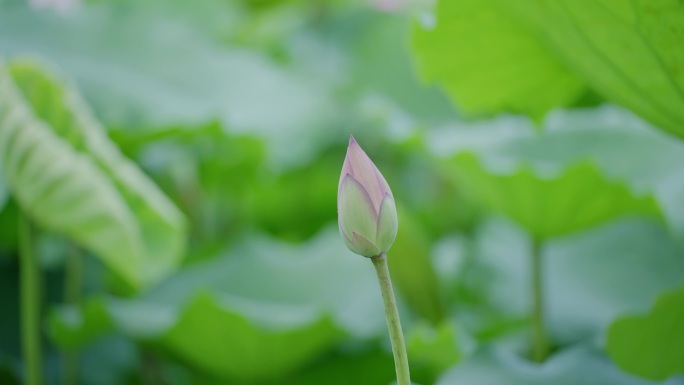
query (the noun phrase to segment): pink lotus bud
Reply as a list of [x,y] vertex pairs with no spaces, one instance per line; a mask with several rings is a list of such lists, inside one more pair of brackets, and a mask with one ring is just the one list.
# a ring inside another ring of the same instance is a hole
[[338,223],[343,240],[349,249],[354,253],[368,257],[372,257],[389,250],[396,237],[398,226],[398,222],[395,204],[391,191],[385,179],[370,159],[361,148],[352,136],[350,140],[341,175],[338,191]]

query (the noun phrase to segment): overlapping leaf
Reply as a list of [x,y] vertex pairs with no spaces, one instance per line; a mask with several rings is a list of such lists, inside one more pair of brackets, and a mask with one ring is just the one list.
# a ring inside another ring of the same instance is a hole
[[677,165],[684,160],[684,146],[661,133],[651,130],[650,126],[625,110],[611,106],[588,110],[556,112],[545,123],[545,131],[534,135],[531,124],[512,119],[498,119],[488,124],[449,127],[431,134],[428,146],[447,161],[442,164],[445,175],[455,178],[456,186],[484,205],[508,216],[524,226],[536,237],[556,236],[585,229],[611,219],[627,215],[639,215],[667,219],[668,224],[678,229],[683,228],[684,217],[672,208],[680,206],[684,186],[681,169]]
[[[196,297],[187,307],[176,324],[164,334],[160,342],[164,346],[190,363],[217,376],[248,381],[262,380],[281,376],[307,363],[338,340],[341,334],[328,317],[322,317],[302,311],[298,312],[295,321],[282,322],[278,325],[265,326],[255,323],[244,315],[246,311],[225,306],[207,294]],[[312,315],[309,320],[301,320],[303,316]]]
[[605,98],[623,105],[671,133],[684,138],[684,73],[681,69],[684,47],[680,44],[684,33],[684,5],[677,1],[567,0],[551,2],[536,0],[494,0],[480,1],[470,0],[457,2],[441,1],[437,11],[437,27],[433,32],[416,31],[417,53],[425,74],[441,82],[457,96],[457,101],[464,106],[479,106],[484,110],[494,111],[514,107],[534,116],[555,106],[566,105],[579,88],[575,76]]
[[281,377],[299,368],[321,353],[331,348],[342,336],[341,330],[332,323],[331,319],[311,307],[255,301],[238,297],[214,294],[206,291],[192,293],[188,298],[188,303],[161,303],[154,301],[125,301],[93,299],[81,309],[65,308],[54,314],[50,321],[50,333],[60,346],[70,348],[85,346],[113,332],[121,333],[132,339],[152,342],[210,376],[243,381],[263,381]]
[[549,384],[566,385],[653,385],[653,382],[637,379],[621,372],[592,348],[579,346],[565,351],[553,357],[548,361],[541,365],[527,361],[508,352],[486,349],[480,351],[444,376],[437,384],[442,385],[473,384],[482,385],[545,385]]
[[385,333],[381,301],[372,267],[366,259],[355,256],[346,250],[335,227],[325,231],[310,243],[302,247],[289,247],[282,243],[257,238],[219,258],[189,269],[156,287],[137,300],[107,300],[99,303],[96,299],[82,310],[64,309],[52,317],[50,329],[54,339],[62,346],[77,346],[109,331],[116,330],[135,339],[153,341],[178,357],[207,373],[224,378],[249,381],[274,379],[283,376],[310,362],[312,358],[331,349],[344,333],[362,338]]
[[684,138],[684,73],[681,69],[684,50],[681,40],[684,35],[684,4],[675,0],[661,0],[657,1],[639,0],[630,1],[616,0],[594,1],[590,0],[546,2],[537,0],[517,1],[505,0],[501,3],[510,8],[511,14],[533,28],[538,39],[545,42],[556,57],[602,96],[623,105],[654,123],[657,127]]
[[610,179],[626,182],[632,190],[641,194],[652,194],[656,199],[668,224],[680,234],[684,229],[684,212],[678,209],[684,202],[684,172],[678,165],[684,162],[684,144],[654,130],[648,125],[626,112],[612,107],[607,107],[597,110],[558,113],[548,124],[549,129],[537,136],[512,138],[496,147],[494,151],[501,156],[526,162],[547,164],[552,167],[558,167],[584,160],[594,162],[601,171]]
[[453,162],[454,171],[463,188],[468,189],[475,198],[492,209],[507,215],[529,231],[534,237],[543,238],[558,236],[589,228],[613,218],[630,214],[660,216],[660,210],[652,196],[639,196],[632,192],[627,184],[608,180],[592,162],[581,162],[571,165],[564,169],[545,170],[541,167],[521,165],[510,159],[504,165],[508,170],[496,170],[496,167],[489,167],[471,154],[459,154]]
[[684,373],[684,331],[681,326],[684,322],[684,287],[661,295],[656,301],[654,306],[648,314],[622,317],[612,324],[607,334],[607,350],[617,365],[629,372],[649,379],[662,380],[671,376]]
[[416,27],[413,41],[419,70],[427,81],[440,83],[463,111],[469,114],[490,114],[502,111],[511,111],[525,113],[539,118],[554,107],[570,105],[584,92],[584,84],[553,56],[526,26],[513,19],[499,5],[497,0],[449,1],[444,0],[438,2],[435,25],[426,28]]
[[[485,159],[494,158],[497,164],[504,162],[527,164],[552,173],[579,162],[592,162],[608,180],[623,181],[636,196],[653,195],[669,225],[679,233],[684,232],[684,212],[678,209],[684,202],[684,173],[678,165],[684,162],[684,144],[661,132],[653,130],[652,126],[625,110],[614,106],[606,106],[596,109],[557,111],[545,122],[543,132],[531,136],[532,129],[516,120],[502,118],[490,123],[436,132],[431,140],[433,150],[446,156],[461,151],[474,150]],[[452,173],[450,169],[446,169],[447,174]]]
[[68,236],[91,251],[136,288],[156,280],[169,272],[183,254],[185,222],[180,212],[133,163],[124,158],[115,146],[110,143],[104,130],[75,90],[35,60],[24,59],[0,64],[0,155],[3,175],[21,207],[40,225]]
[[[635,312],[648,307],[661,292],[678,285],[684,277],[683,245],[672,238],[666,229],[652,222],[633,218],[617,221],[592,230],[550,241],[543,247],[548,327],[552,340],[559,344],[568,344],[600,336],[616,317],[627,312]],[[480,230],[477,241],[477,269],[472,269],[470,277],[474,282],[487,281],[486,285],[476,286],[500,314],[483,315],[483,319],[473,327],[478,329],[488,323],[498,321],[494,317],[503,316],[507,319],[525,318],[531,305],[529,275],[526,265],[529,261],[529,237],[509,221],[491,219]]]

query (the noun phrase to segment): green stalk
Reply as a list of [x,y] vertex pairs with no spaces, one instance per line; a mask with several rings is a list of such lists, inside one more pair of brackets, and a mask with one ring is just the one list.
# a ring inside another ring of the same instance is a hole
[[32,225],[24,213],[20,213],[18,226],[19,234],[21,289],[20,297],[21,315],[21,333],[26,385],[39,385],[43,384],[42,367],[42,357],[40,337],[40,328],[41,276],[37,258],[33,248],[32,239]]
[[[72,252],[67,258],[65,267],[64,302],[70,305],[76,305],[80,302],[83,278],[83,256],[81,251],[78,247],[74,246]],[[63,351],[62,363],[63,367],[62,376],[62,383],[65,385],[76,385],[78,382],[78,355],[76,351]]]
[[544,290],[543,279],[543,263],[541,250],[542,246],[540,240],[534,239],[532,243],[532,285],[533,307],[532,313],[533,339],[533,344],[532,359],[536,362],[542,362],[547,358],[549,350],[545,322]]
[[393,351],[398,385],[411,385],[410,377],[408,359],[399,316],[388,267],[385,253],[380,254],[371,258],[377,273],[378,278],[384,305],[384,309]]

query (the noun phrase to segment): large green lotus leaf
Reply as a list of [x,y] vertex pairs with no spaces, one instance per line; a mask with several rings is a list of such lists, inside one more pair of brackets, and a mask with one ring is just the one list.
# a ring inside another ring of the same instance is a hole
[[[103,334],[113,330],[136,339],[156,343],[199,368],[224,378],[256,379],[280,376],[310,362],[313,357],[329,350],[343,333],[359,338],[387,336],[381,299],[372,265],[367,259],[356,256],[345,249],[336,226],[327,229],[304,245],[293,245],[261,237],[252,237],[219,257],[186,269],[134,300],[105,299],[105,307],[108,317],[101,317],[96,303],[78,312],[80,317],[65,309],[52,313],[50,329],[56,342],[70,346],[92,340],[98,332]],[[233,354],[239,355],[234,365],[224,361]],[[268,357],[269,365],[263,365],[264,357]],[[285,349],[287,344],[302,345]]]
[[486,158],[492,158],[500,162],[525,163],[541,167],[560,169],[572,163],[591,161],[610,179],[624,181],[636,193],[651,192],[657,200],[669,225],[680,233],[684,231],[684,211],[678,209],[684,204],[684,170],[678,165],[684,162],[684,144],[657,130],[633,114],[619,107],[607,105],[600,108],[578,110],[556,111],[544,122],[544,131],[533,135],[531,124],[523,122],[519,119],[503,118],[481,123],[449,128],[432,132],[428,138],[429,147],[440,156],[450,156],[461,151],[474,151]]
[[240,311],[224,305],[209,294],[197,296],[185,309],[177,323],[162,336],[160,343],[175,354],[188,362],[217,376],[248,381],[262,380],[281,376],[298,368],[332,346],[341,336],[339,329],[334,326],[329,317],[315,317],[305,321],[301,321],[302,315],[309,316],[305,312],[296,316],[301,319],[292,323],[266,326],[258,324],[244,316]]
[[[183,307],[199,294],[208,291],[217,294],[220,298],[243,303],[270,303],[283,305],[279,312],[277,308],[270,309],[275,315],[253,308],[245,308],[252,316],[278,325],[280,321],[287,322],[291,314],[301,311],[302,307],[316,309],[331,316],[336,324],[348,334],[362,338],[385,335],[386,329],[381,298],[374,270],[368,260],[354,255],[343,245],[338,229],[334,227],[328,227],[307,243],[295,245],[261,236],[248,236],[246,240],[213,259],[184,269],[172,277],[150,289],[141,297],[134,300],[104,299],[105,307],[119,327],[140,338],[156,338],[175,323]],[[54,314],[60,321],[59,327],[69,329],[74,332],[89,325],[82,319],[99,319],[99,306],[95,303],[81,310],[78,318],[65,309]],[[258,284],[254,284],[254,277],[260,277]],[[62,339],[69,344],[70,337],[66,337]]]
[[608,180],[592,162],[579,162],[563,168],[555,167],[546,170],[542,165],[532,166],[522,165],[508,159],[501,162],[492,162],[480,161],[474,154],[464,153],[456,156],[450,164],[459,182],[477,200],[490,208],[511,218],[530,232],[534,237],[542,239],[563,235],[586,229],[617,217],[628,215],[644,215],[660,217],[660,210],[652,195],[636,195],[626,183]]
[[[368,259],[359,257],[346,250],[336,225],[324,229],[308,242],[301,244],[292,244],[261,236],[249,236],[240,244],[233,247],[220,257],[186,270],[152,289],[145,296],[145,301],[163,304],[186,303],[193,295],[209,287],[214,292],[261,302],[270,302],[295,306],[312,306],[331,316],[336,324],[350,334],[362,337],[385,335],[386,328],[382,308],[382,303],[374,270]],[[278,322],[278,318],[273,318],[273,322]]]
[[634,191],[651,191],[657,200],[669,225],[679,233],[684,232],[684,212],[678,208],[684,204],[684,171],[678,165],[684,162],[684,144],[679,141],[673,140],[665,134],[648,128],[632,117],[611,108],[603,108],[602,110],[561,114],[554,119],[557,123],[549,124],[552,129],[547,130],[536,137],[520,137],[508,141],[492,151],[498,156],[532,162],[560,165],[590,159],[610,178],[627,181]]
[[576,101],[585,90],[584,84],[550,53],[527,26],[514,19],[498,4],[498,0],[477,0],[455,1],[441,0],[437,5],[435,25],[427,28],[416,27],[414,33],[414,50],[419,70],[425,80],[440,83],[464,112],[470,114],[491,114],[506,110],[528,114],[534,117],[541,117],[554,107],[569,105]]
[[512,15],[533,28],[538,39],[545,42],[556,57],[602,96],[625,106],[652,122],[659,128],[684,138],[684,73],[681,68],[684,57],[684,47],[681,43],[684,32],[684,4],[675,0],[636,0],[632,1],[614,0],[593,1],[589,0],[567,0],[551,2],[536,0],[516,1],[502,0],[510,9]]
[[438,385],[453,385],[466,384],[489,385],[546,385],[550,384],[561,385],[655,385],[655,383],[633,377],[618,370],[603,356],[590,347],[578,346],[563,351],[553,356],[547,361],[541,365],[504,351],[487,348],[481,350],[457,366],[439,380]]
[[[590,231],[550,241],[542,246],[545,274],[544,280],[549,332],[555,343],[566,344],[598,337],[616,317],[627,312],[637,312],[647,308],[661,292],[678,286],[684,277],[684,246],[675,240],[663,227],[650,221],[632,218],[613,222]],[[520,319],[526,317],[532,305],[529,274],[530,246],[529,236],[521,229],[503,218],[493,218],[483,223],[477,234],[476,243],[476,267],[470,270],[471,279],[476,283],[485,280],[488,284],[479,288],[487,302],[505,319]],[[497,320],[486,314],[479,313],[481,320],[472,326],[477,329]]]
[[605,172],[618,178],[629,180],[636,188],[643,189],[656,187],[665,180],[676,177],[682,170],[676,165],[684,159],[684,144],[661,132],[653,130],[651,125],[625,110],[615,106],[605,105],[600,108],[579,110],[556,111],[547,120],[544,131],[536,135],[523,135],[511,136],[500,142],[491,144],[486,150],[495,155],[533,162],[551,163],[559,165],[590,159]]
[[622,317],[612,324],[607,335],[607,350],[617,365],[626,371],[647,378],[658,380],[662,380],[671,376],[684,373],[684,330],[681,326],[684,322],[684,287],[659,296],[649,314]]
[[20,59],[7,64],[0,63],[0,163],[5,178],[20,206],[41,226],[68,236],[91,251],[136,288],[159,279],[173,269],[182,255],[184,247],[185,222],[183,216],[153,183],[109,141],[105,131],[73,88],[36,60]]
[[252,300],[226,295],[220,296],[207,291],[194,294],[186,305],[163,304],[158,302],[142,300],[125,301],[113,299],[94,298],[86,303],[82,308],[64,307],[52,313],[49,324],[51,338],[62,348],[74,348],[86,346],[112,333],[123,334],[135,340],[152,342],[186,362],[208,374],[222,378],[245,381],[265,380],[279,377],[296,370],[330,348],[339,340],[343,333],[330,319],[314,306],[283,304]]
[[[684,47],[681,42],[684,31],[684,4],[675,0],[637,0],[629,2],[622,0],[567,0],[550,2],[541,0],[469,0],[456,2],[441,1],[437,11],[437,27],[432,31],[416,31],[416,52],[424,73],[444,84],[458,96],[456,100],[467,107],[469,102],[495,110],[513,105],[517,110],[536,116],[552,107],[564,105],[577,94],[567,91],[580,89],[574,76],[605,98],[623,105],[654,123],[657,127],[680,137],[684,136],[684,73],[681,69]],[[481,101],[498,100],[486,95],[511,95],[502,102],[485,104]],[[533,107],[519,108],[515,103]],[[510,89],[527,92],[512,93]]]

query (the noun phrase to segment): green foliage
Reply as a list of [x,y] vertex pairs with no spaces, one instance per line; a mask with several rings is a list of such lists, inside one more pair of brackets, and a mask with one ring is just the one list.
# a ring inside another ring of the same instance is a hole
[[[549,242],[542,252],[545,258],[547,313],[551,337],[557,344],[566,345],[597,337],[619,315],[644,309],[662,292],[680,283],[684,277],[684,261],[681,257],[684,248],[661,227],[651,223],[631,219],[619,221],[587,232],[579,233]],[[476,312],[471,327],[476,330],[490,329],[502,324],[506,325],[525,318],[528,311],[530,285],[525,263],[529,261],[529,237],[509,222],[491,219],[481,227],[476,241],[477,263],[470,271],[471,287],[483,296],[477,306],[488,304],[497,312]],[[510,328],[503,333],[512,333]]]
[[0,177],[0,211],[1,213],[3,209],[9,198],[9,191],[8,191],[4,181]]
[[[494,112],[509,108],[536,116],[555,106],[568,104],[574,100],[581,86],[577,78],[606,99],[623,105],[654,123],[658,128],[684,138],[684,72],[680,69],[684,50],[680,43],[684,29],[684,5],[674,0],[648,1],[644,0],[564,1],[551,3],[535,0],[516,1],[506,0],[440,2],[437,12],[437,27],[433,32],[416,32],[417,53],[429,79],[437,79],[456,96],[456,100],[467,110]],[[482,67],[494,69],[480,72]]]
[[351,383],[361,385],[390,384],[395,377],[393,360],[390,355],[377,351],[353,351],[346,354],[338,354],[328,357],[324,361],[314,363],[305,371],[289,378],[268,384],[269,385],[316,385],[324,383],[331,385],[343,385]]
[[543,45],[526,26],[511,18],[503,7],[497,6],[498,0],[469,0],[465,1],[440,1],[437,6],[436,25],[424,28],[416,27],[414,31],[414,46],[420,70],[425,80],[440,83],[464,112],[471,115],[490,114],[508,110],[528,114],[539,119],[554,107],[570,105],[578,99],[584,91],[584,84],[553,57]]
[[108,141],[104,130],[75,91],[34,60],[24,59],[5,64],[0,67],[0,96],[2,108],[0,126],[2,171],[21,207],[40,225],[71,237],[90,250],[135,287],[140,287],[164,276],[175,266],[183,253],[185,224],[182,215],[149,180]]
[[653,2],[640,0],[627,2],[618,0],[599,2],[584,0],[560,2],[547,7],[539,2],[506,2],[517,15],[524,16],[539,36],[544,36],[556,56],[592,88],[605,98],[623,105],[654,123],[659,128],[681,137],[684,120],[684,75],[680,69],[684,48],[679,44],[684,28],[684,6],[680,2],[668,0]]
[[88,302],[80,309],[65,306],[54,310],[54,314],[49,319],[49,332],[57,344],[64,348],[73,349],[82,347],[114,329],[114,323],[106,307],[106,303],[101,300],[93,300]]
[[423,370],[427,373],[428,383],[434,383],[436,378],[442,373],[456,364],[462,359],[462,353],[457,343],[456,331],[454,325],[448,322],[444,322],[435,327],[425,324],[418,325],[413,329],[412,334],[408,336],[407,347],[409,356],[411,360],[412,370],[414,377]]
[[[335,220],[336,202],[326,198],[337,194],[337,184],[339,176],[339,160],[331,152],[320,159],[315,163],[295,168],[271,177],[265,177],[264,182],[252,191],[249,197],[250,206],[255,220],[267,231],[280,237],[294,241],[303,241],[316,234],[322,225]],[[298,226],[293,226],[292,218],[297,218]]]
[[410,212],[399,205],[399,215],[400,225],[395,243],[388,254],[388,263],[394,284],[409,304],[422,316],[437,324],[445,318],[446,312],[443,298],[436,273],[430,259],[430,244],[424,227]]
[[592,163],[578,163],[561,170],[541,170],[526,166],[514,166],[513,170],[494,171],[495,166],[489,168],[471,154],[457,155],[452,164],[458,179],[476,198],[495,210],[505,214],[527,229],[533,237],[543,239],[567,234],[580,230],[586,229],[616,217],[631,214],[659,215],[659,209],[655,200],[649,196],[636,197],[624,183],[608,181]]
[[514,385],[545,385],[551,383],[561,385],[648,385],[653,383],[635,378],[620,372],[606,362],[605,358],[589,347],[575,347],[555,356],[540,368],[535,368],[534,364],[523,361],[518,357],[510,356],[503,352],[494,350],[484,350],[477,353],[468,360],[445,375],[437,384],[442,385],[470,384],[489,385],[509,384]]
[[[674,0],[641,1],[439,0],[434,24],[409,1],[224,1],[220,0],[84,1],[74,13],[32,8],[30,1],[0,1],[0,54],[9,59],[0,70],[0,330],[0,383],[20,383],[22,367],[18,304],[17,215],[27,210],[46,231],[35,235],[45,280],[46,380],[61,384],[63,354],[77,356],[79,385],[320,385],[389,385],[396,378],[378,287],[370,261],[347,252],[337,230],[335,196],[349,133],[354,135],[383,172],[399,206],[399,233],[388,257],[408,345],[413,382],[424,385],[445,384],[676,385],[678,372],[678,330],[667,324],[680,313],[681,290],[666,293],[684,281],[684,209],[684,143],[666,132],[682,136],[682,5]],[[531,294],[529,268],[531,237],[543,238],[543,283],[551,356],[544,364],[528,363]],[[64,265],[72,242],[89,246],[83,269],[82,301],[65,305],[64,289],[76,282]],[[145,290],[121,292],[121,279],[136,280]],[[55,65],[73,84],[45,68]],[[467,121],[483,115],[496,115],[489,120]],[[37,59],[12,59],[26,52]],[[65,189],[49,191],[50,180]],[[419,77],[440,86],[424,86]]]
[[[362,336],[375,335],[384,329],[382,309],[372,269],[367,260],[352,254],[342,245],[330,254],[328,244],[340,241],[336,229],[329,229],[304,246],[291,249],[287,256],[283,251],[286,245],[258,238],[229,252],[227,256],[203,263],[176,275],[137,300],[104,301],[104,310],[99,300],[88,304],[82,309],[67,308],[52,315],[50,329],[56,342],[69,347],[85,343],[113,331],[141,340],[153,341],[191,365],[223,378],[247,381],[265,380],[284,375],[311,361],[313,357],[330,349],[343,334]],[[254,286],[254,277],[268,277]],[[376,293],[364,299],[365,293]]]
[[649,313],[641,316],[627,316],[620,318],[610,326],[607,337],[607,350],[617,365],[629,372],[649,379],[662,380],[675,375],[684,373],[684,333],[680,326],[684,321],[684,288],[680,288],[674,291],[667,292],[660,296]]
[[224,305],[208,294],[197,296],[184,310],[182,315],[175,325],[165,333],[160,342],[164,346],[189,363],[218,376],[246,381],[251,381],[277,378],[297,368],[330,346],[341,335],[328,318],[315,316],[310,319],[298,319],[289,325],[285,322],[270,326],[261,326],[253,323],[233,307]]
[[[231,3],[213,0],[200,0],[196,7],[188,7],[180,1],[119,4],[105,1],[85,7],[70,20],[47,13],[37,13],[22,3],[6,7],[0,15],[0,51],[15,55],[28,51],[47,56],[71,74],[103,122],[118,127],[155,128],[179,125],[194,127],[218,120],[226,127],[244,132],[258,133],[266,140],[271,153],[279,159],[296,156],[279,145],[302,149],[303,144],[312,140],[312,127],[318,127],[332,109],[326,90],[311,81],[311,73],[295,71],[276,65],[267,53],[245,49],[236,44],[225,50],[226,33],[233,37],[239,33],[234,30],[244,25],[233,21],[243,12]],[[110,32],[123,24],[128,26],[117,35]],[[263,106],[268,106],[269,112],[263,114]],[[161,31],[174,31],[168,35]]]

